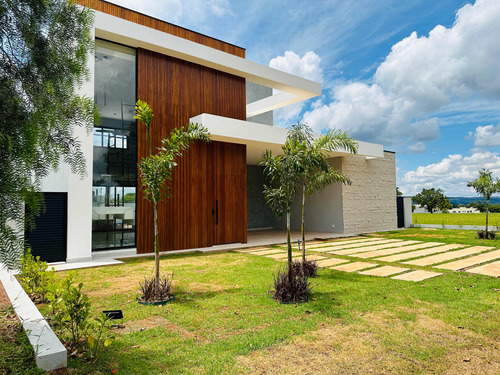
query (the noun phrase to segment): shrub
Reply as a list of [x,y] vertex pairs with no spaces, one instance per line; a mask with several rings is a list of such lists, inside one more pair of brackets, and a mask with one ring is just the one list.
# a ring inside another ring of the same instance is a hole
[[316,277],[318,274],[318,265],[316,261],[312,260],[307,260],[306,258],[305,262],[299,261],[295,261],[291,264],[293,269],[296,274],[301,274],[307,277]]
[[101,315],[94,319],[94,321],[90,324],[89,329],[89,334],[87,338],[87,343],[89,350],[90,361],[97,361],[102,353],[104,348],[111,345],[111,340],[110,329],[107,323],[110,319],[106,314],[101,313]]
[[496,235],[496,233],[491,231],[485,232],[487,231],[482,230],[478,230],[477,233],[479,239],[495,239]]
[[64,331],[69,332],[69,343],[69,347],[78,346],[89,328],[88,318],[90,314],[91,303],[87,295],[81,291],[84,283],[79,283],[77,287],[73,286],[73,274],[70,273],[61,283],[62,288],[57,294],[57,298],[52,301],[54,314],[54,321],[56,325]]
[[47,302],[50,288],[54,280],[54,269],[48,270],[47,262],[40,261],[40,256],[34,257],[29,249],[28,249],[20,260],[20,282],[25,291],[29,294],[31,299],[35,302],[44,303],[42,302]]
[[140,301],[145,302],[164,301],[173,298],[172,292],[171,294],[173,274],[171,278],[167,276],[158,278],[154,277],[150,278],[144,278],[144,282],[140,283],[140,287],[142,295],[139,299]]
[[306,301],[308,300],[311,289],[311,285],[308,281],[308,277],[303,275],[302,273],[296,273],[292,267],[290,270],[292,274],[290,278],[288,271],[278,271],[277,275],[274,276],[274,285],[273,298],[282,303],[294,303]]

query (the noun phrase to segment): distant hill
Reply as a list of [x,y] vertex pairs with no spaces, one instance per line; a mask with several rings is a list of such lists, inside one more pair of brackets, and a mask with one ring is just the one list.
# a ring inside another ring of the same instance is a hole
[[[449,200],[451,204],[456,205],[466,205],[472,202],[477,201],[484,201],[484,199],[478,196],[479,197],[449,197]],[[490,204],[500,204],[500,198],[499,196],[495,196],[490,199]]]

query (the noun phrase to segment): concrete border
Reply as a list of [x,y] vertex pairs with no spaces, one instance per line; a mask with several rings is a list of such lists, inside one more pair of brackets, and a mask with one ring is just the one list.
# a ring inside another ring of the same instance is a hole
[[67,367],[67,350],[54,333],[49,325],[14,276],[13,272],[7,270],[0,262],[0,279],[18,317],[34,350],[37,367],[46,371]]

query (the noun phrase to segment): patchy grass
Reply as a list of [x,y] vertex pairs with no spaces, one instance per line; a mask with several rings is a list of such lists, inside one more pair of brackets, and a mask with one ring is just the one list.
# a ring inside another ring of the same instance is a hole
[[[484,213],[458,214],[428,213],[415,213],[412,215],[413,219],[413,224],[426,224],[449,225],[469,225],[484,226],[485,222],[486,214]],[[489,225],[491,230],[495,230],[495,226],[500,228],[500,213],[489,213]]]
[[495,240],[477,239],[477,232],[472,230],[457,230],[445,229],[423,228],[411,228],[411,229],[391,231],[373,234],[374,236],[400,239],[439,242],[450,244],[454,243],[463,244],[474,246],[483,246],[500,247],[500,235]]
[[37,368],[36,366],[32,348],[25,333],[23,332],[22,327],[14,311],[11,307],[2,307],[0,310],[0,374],[21,374],[25,375],[44,374],[45,372]]
[[[176,299],[164,306],[142,306],[137,303],[139,281],[153,270],[153,258],[129,259],[122,265],[80,270],[77,277],[92,300],[94,313],[107,309],[123,309],[126,327],[115,330],[117,340],[104,352],[100,364],[90,365],[78,359],[69,359],[70,373],[107,373],[116,368],[119,374],[201,374],[238,373],[473,373],[499,374],[500,361],[498,342],[500,338],[500,293],[497,279],[470,274],[447,272],[443,276],[416,283],[322,269],[314,280],[311,302],[287,305],[276,303],[268,293],[273,274],[284,265],[272,259],[243,253],[230,252],[225,253],[176,255],[161,258],[161,269],[166,273],[175,272],[174,291]],[[430,240],[429,234],[443,236],[442,242],[460,242],[459,237],[437,231],[412,230],[377,235]]]

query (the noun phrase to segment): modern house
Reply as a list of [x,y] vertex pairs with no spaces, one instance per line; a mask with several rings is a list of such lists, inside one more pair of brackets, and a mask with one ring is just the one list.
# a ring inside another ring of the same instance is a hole
[[[212,142],[194,144],[180,161],[172,183],[173,198],[159,205],[160,251],[206,247],[221,244],[247,242],[247,230],[282,227],[265,204],[262,194],[264,179],[258,159],[267,148],[279,153],[287,135],[287,130],[273,126],[272,110],[321,95],[320,84],[246,60],[244,49],[101,0],[76,0],[95,11],[94,31],[96,43],[95,58],[89,59],[90,81],[81,89],[83,94],[95,99],[103,121],[89,134],[83,129],[76,130],[89,167],[87,176],[82,179],[63,167],[44,180],[47,212],[38,219],[38,228],[27,236],[33,250],[48,261],[74,261],[91,258],[93,251],[133,247],[140,253],[153,252],[153,215],[151,203],[143,198],[137,179],[137,161],[148,153],[145,128],[133,119],[135,101],[140,98],[153,108],[152,144],[156,148],[172,129],[192,121],[205,125],[212,135]],[[383,145],[359,142],[359,151],[356,156],[341,150],[330,153],[332,165],[350,177],[352,185],[334,185],[309,200],[307,210],[308,230],[341,233],[355,233],[396,228],[395,153],[383,151]]]

